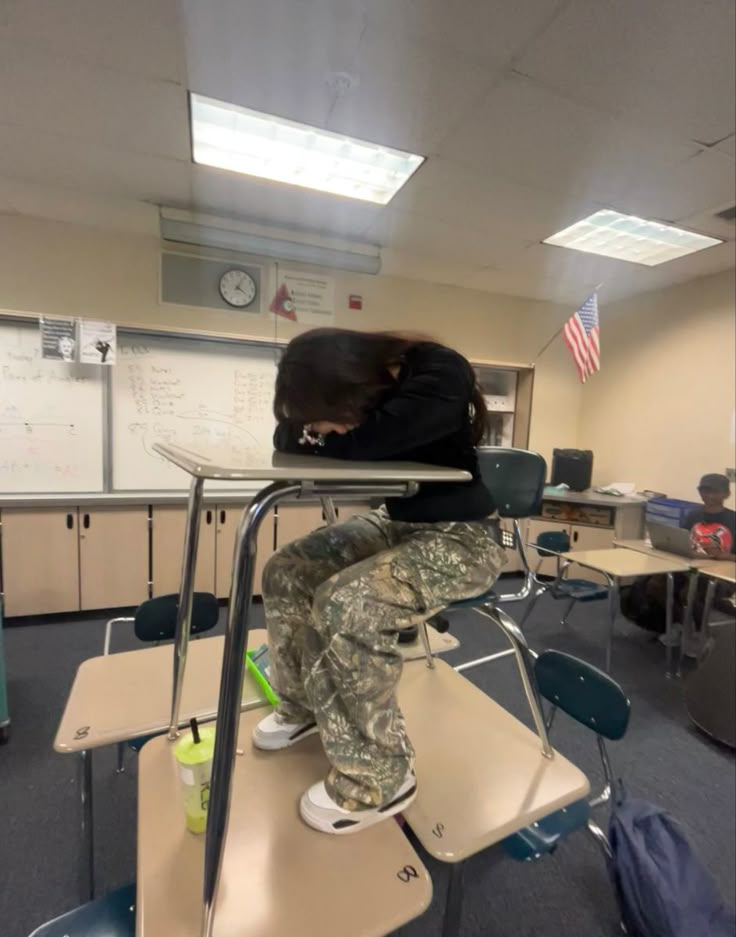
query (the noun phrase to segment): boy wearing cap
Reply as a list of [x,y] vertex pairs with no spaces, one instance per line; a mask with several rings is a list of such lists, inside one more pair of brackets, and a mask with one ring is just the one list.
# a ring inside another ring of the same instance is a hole
[[736,512],[725,507],[725,502],[730,496],[730,482],[724,474],[710,473],[702,477],[698,486],[698,491],[704,506],[694,510],[687,515],[682,526],[691,531],[691,539],[696,550],[716,559],[733,559],[736,552]]

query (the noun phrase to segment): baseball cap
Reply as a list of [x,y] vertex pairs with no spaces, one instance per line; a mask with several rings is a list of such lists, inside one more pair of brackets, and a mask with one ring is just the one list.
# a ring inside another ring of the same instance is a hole
[[730,492],[730,484],[729,479],[725,475],[717,473],[710,473],[704,475],[699,482],[698,489],[706,489],[727,494]]

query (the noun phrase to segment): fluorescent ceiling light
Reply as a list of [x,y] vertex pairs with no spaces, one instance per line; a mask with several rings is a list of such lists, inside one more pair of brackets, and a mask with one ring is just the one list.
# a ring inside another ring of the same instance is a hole
[[193,160],[200,164],[379,204],[386,204],[422,164],[424,157],[403,152],[215,100],[193,93],[189,95]]
[[380,249],[375,245],[307,234],[300,232],[232,219],[222,219],[215,216],[162,207],[160,211],[160,236],[165,240],[233,251],[250,255],[369,274],[378,274],[381,264]]
[[698,234],[682,229],[609,210],[601,210],[546,239],[543,243],[577,250],[649,266],[654,266],[704,249],[723,242],[719,239]]

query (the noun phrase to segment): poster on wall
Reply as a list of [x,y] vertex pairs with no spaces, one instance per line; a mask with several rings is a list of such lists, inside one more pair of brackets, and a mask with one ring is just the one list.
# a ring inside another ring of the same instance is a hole
[[283,270],[279,267],[277,277],[278,287],[269,308],[274,316],[311,326],[328,326],[334,324],[334,279],[324,275]]
[[77,358],[77,340],[76,321],[72,319],[42,318],[40,320],[41,354],[43,359],[61,360],[67,362],[75,362]]
[[116,326],[112,323],[88,320],[79,320],[79,360],[84,363],[111,365],[115,364],[116,358]]

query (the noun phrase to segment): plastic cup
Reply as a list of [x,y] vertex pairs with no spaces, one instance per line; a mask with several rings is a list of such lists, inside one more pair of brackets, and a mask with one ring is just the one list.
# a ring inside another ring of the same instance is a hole
[[194,833],[204,833],[206,826],[215,739],[215,728],[202,726],[199,730],[200,741],[196,743],[191,732],[182,736],[175,746],[174,753],[178,764],[180,781],[184,802],[187,829]]

